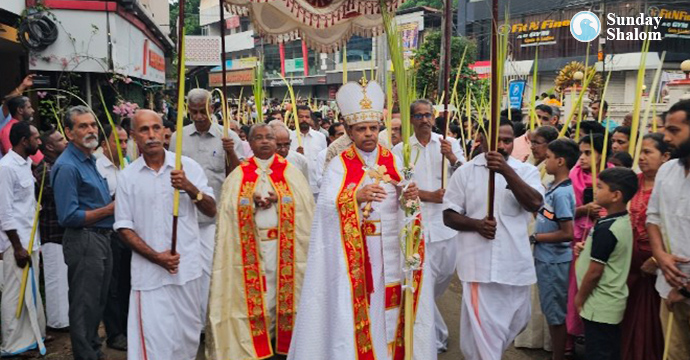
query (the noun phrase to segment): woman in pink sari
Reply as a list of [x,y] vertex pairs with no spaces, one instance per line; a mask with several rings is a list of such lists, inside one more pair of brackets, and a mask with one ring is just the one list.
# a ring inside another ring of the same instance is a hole
[[658,315],[660,311],[660,298],[655,289],[656,275],[656,265],[652,258],[652,254],[648,236],[645,228],[647,206],[652,192],[657,171],[670,157],[668,146],[663,139],[663,135],[658,133],[644,135],[639,161],[640,170],[638,191],[631,201],[629,213],[633,232],[633,249],[631,265],[627,283],[629,292],[626,309],[621,327],[621,360],[661,360],[664,346],[662,329],[660,319]]
[[[570,244],[574,247],[578,243],[584,241],[595,220],[604,215],[602,208],[593,202],[592,166],[596,166],[597,173],[600,172],[599,166],[604,147],[609,145],[604,143],[604,136],[600,134],[593,134],[580,138],[579,145],[581,154],[577,165],[571,170],[570,174],[576,201],[576,208],[574,224],[574,241]],[[575,254],[571,268],[568,295],[568,302],[566,320],[566,327],[570,336],[567,346],[567,351],[573,351],[573,337],[581,337],[584,333],[584,326],[573,302],[577,289],[577,284],[574,271],[576,256]],[[607,168],[614,166],[607,162]]]

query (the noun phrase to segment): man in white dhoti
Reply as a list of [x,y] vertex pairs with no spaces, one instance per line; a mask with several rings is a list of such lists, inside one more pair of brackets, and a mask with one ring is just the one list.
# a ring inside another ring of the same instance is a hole
[[[227,176],[245,157],[242,141],[236,132],[228,131],[228,137],[224,137],[223,128],[216,123],[212,122],[207,105],[211,95],[209,91],[199,88],[190,90],[187,96],[189,117],[193,123],[177,130],[172,136],[170,144],[170,151],[177,152],[177,136],[183,136],[182,155],[187,156],[202,166],[215,197],[220,199],[223,182]],[[202,289],[203,299],[200,311],[204,321],[207,315],[207,307],[210,282],[210,276],[215,245],[216,219],[198,212],[199,228],[201,236],[202,254]]]
[[[446,166],[450,173],[464,162],[463,150],[458,142],[446,140],[440,135],[432,132],[434,120],[434,110],[430,101],[421,99],[412,103],[410,108],[411,122],[415,134],[410,137],[411,159],[415,159],[413,179],[419,188],[419,196],[422,202],[423,235],[426,242],[426,251],[427,261],[430,265],[430,272],[434,288],[434,293],[436,300],[444,293],[450,284],[456,269],[457,245],[457,232],[443,224],[443,201],[445,190],[442,186],[442,166]],[[446,352],[448,344],[448,329],[437,306],[435,306],[435,319],[436,347],[439,352]],[[402,159],[403,144],[399,143],[392,149],[396,156]]]
[[[538,170],[532,165],[520,162],[510,157],[513,146],[514,134],[512,123],[506,119],[501,119],[497,151],[488,152],[486,135],[480,135],[480,145],[485,152],[454,172],[445,196],[444,224],[459,231],[459,246],[457,266],[458,275],[463,285],[463,294],[461,318],[461,350],[467,360],[500,360],[503,352],[528,323],[530,316],[530,285],[537,281],[527,228],[532,213],[538,210],[543,202],[543,188]],[[495,171],[495,219],[487,218],[488,183],[490,169]]]
[[[182,170],[175,170],[175,154],[163,148],[164,126],[159,115],[149,110],[138,110],[133,119],[132,134],[142,155],[119,174],[115,210],[115,220],[114,229],[118,231],[124,242],[132,248],[130,301],[127,336],[129,359],[167,360],[171,359],[190,360],[195,358],[198,350],[203,321],[199,311],[203,297],[202,288],[202,273],[201,240],[196,210],[210,217],[216,216],[216,208],[212,189],[201,166],[192,159],[182,156]],[[180,190],[176,254],[171,253],[173,199],[174,188]]]
[[[400,206],[401,189],[395,186],[401,179],[399,171],[401,165],[389,149],[378,145],[378,133],[384,97],[380,86],[374,81],[363,87],[356,83],[349,83],[341,87],[336,97],[342,114],[348,126],[347,133],[353,143],[327,164],[311,235],[307,265],[300,305],[288,360],[319,359],[361,360],[368,359],[401,359],[405,351],[403,337],[404,318],[401,313],[403,272],[403,262],[399,234],[404,220]],[[414,358],[420,360],[436,360],[435,337],[433,327],[433,288],[427,278],[429,266],[425,263],[423,269],[414,273],[416,316],[414,324]],[[405,201],[418,198],[417,189],[413,182],[401,196]]]
[[276,131],[285,130],[258,123],[250,129],[249,140],[254,156],[231,173],[224,185],[223,197],[220,201],[216,253],[214,261],[209,309],[209,327],[207,331],[207,358],[211,360],[238,359],[264,359],[275,354],[288,354],[306,262],[314,206],[313,197],[307,180],[294,165],[276,153]]
[[[31,171],[31,161],[29,157],[37,153],[40,142],[38,130],[27,122],[14,124],[9,135],[12,148],[0,161],[0,230],[0,244],[11,244],[3,253],[3,264],[4,286],[1,303],[2,316],[1,320],[2,336],[1,356],[12,356],[21,354],[29,350],[40,348],[41,354],[45,354],[44,344],[46,321],[41,296],[39,290],[39,261],[40,239],[38,232],[34,234],[33,244],[30,249],[32,229],[35,218],[37,202],[34,193],[35,181]],[[20,298],[24,269],[29,266],[28,274],[20,317],[16,316]]]
[[50,181],[52,168],[58,158],[67,146],[67,140],[57,129],[53,128],[42,133],[40,149],[45,157],[34,170],[34,177],[39,185],[45,172],[45,181],[43,181],[43,195],[41,199],[39,218],[39,227],[41,242],[41,249],[45,290],[45,306],[48,330],[69,331],[68,269],[65,262],[62,243],[65,230],[59,225],[57,215],[53,188]]

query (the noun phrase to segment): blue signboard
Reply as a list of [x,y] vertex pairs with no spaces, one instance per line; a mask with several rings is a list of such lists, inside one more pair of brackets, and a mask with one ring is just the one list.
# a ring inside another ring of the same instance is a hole
[[524,93],[526,82],[525,80],[512,80],[509,85],[509,96],[510,108],[514,108],[521,109],[522,107],[522,101]]

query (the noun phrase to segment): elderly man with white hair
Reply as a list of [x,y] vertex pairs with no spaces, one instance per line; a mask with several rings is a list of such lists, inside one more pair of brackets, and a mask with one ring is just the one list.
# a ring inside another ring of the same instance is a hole
[[[177,136],[183,136],[182,155],[189,157],[201,165],[208,180],[209,185],[213,190],[216,197],[220,199],[222,183],[230,172],[239,165],[241,160],[245,158],[241,140],[235,132],[229,132],[227,137],[223,137],[223,128],[216,123],[212,123],[209,111],[208,102],[211,95],[209,91],[199,88],[190,90],[187,96],[189,117],[193,122],[172,135],[169,151],[177,152]],[[203,274],[202,279],[202,293],[204,297],[200,311],[202,319],[206,318],[207,299],[208,295],[216,232],[215,218],[199,213],[198,218],[202,249],[201,254]]]

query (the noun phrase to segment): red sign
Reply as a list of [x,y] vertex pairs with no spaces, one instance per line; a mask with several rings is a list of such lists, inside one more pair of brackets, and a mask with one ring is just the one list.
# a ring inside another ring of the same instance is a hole
[[[254,69],[244,69],[243,70],[229,71],[226,72],[226,81],[228,85],[248,85],[253,83]],[[209,87],[217,87],[222,86],[222,72],[216,72],[214,73],[209,73]]]
[[153,50],[149,48],[149,62],[148,62],[151,68],[161,71],[161,72],[165,72],[165,61],[164,57],[160,55]]
[[491,61],[478,61],[476,62],[468,65],[469,68],[475,71],[480,79],[490,78],[491,72]]

